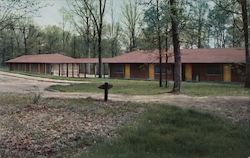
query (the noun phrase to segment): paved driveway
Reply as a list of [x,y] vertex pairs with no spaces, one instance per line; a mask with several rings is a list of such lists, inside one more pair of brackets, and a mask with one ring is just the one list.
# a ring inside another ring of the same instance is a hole
[[[230,96],[220,97],[194,97],[182,95],[177,96],[168,94],[157,95],[145,96],[113,94],[110,94],[109,99],[115,101],[130,101],[142,103],[156,102],[164,104],[173,105],[183,107],[194,108],[208,111],[217,112],[231,118],[237,122],[241,122],[242,121],[250,123],[250,97],[244,96],[240,97],[236,96],[234,97]],[[86,98],[103,99],[103,93],[72,93],[52,92],[44,91],[44,89],[52,85],[58,84],[63,85],[69,84],[74,82],[65,81],[66,83],[62,83],[65,82],[61,80],[50,80],[26,76],[23,76],[12,74],[0,72],[0,93],[6,92],[9,93],[23,93],[42,92],[42,96],[45,98],[81,98]]]
[[45,78],[28,76],[24,75],[11,73],[5,72],[0,71],[0,93],[4,92],[11,93],[25,93],[36,92],[40,92],[44,91],[44,89],[52,85],[64,85],[82,83],[89,83],[85,81],[78,81],[58,80]]
[[5,93],[25,93],[38,92],[45,91],[43,90],[49,86],[56,84],[57,83],[49,82],[39,81],[31,79],[23,78],[18,77],[10,76],[3,74],[0,73],[0,93],[4,92]]

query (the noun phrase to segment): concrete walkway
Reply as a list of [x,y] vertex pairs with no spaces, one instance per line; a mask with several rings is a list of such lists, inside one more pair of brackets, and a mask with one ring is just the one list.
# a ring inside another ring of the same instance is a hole
[[[247,122],[250,126],[250,97],[246,96],[240,96],[208,97],[197,97],[182,95],[163,94],[159,95],[130,95],[114,94],[110,94],[109,99],[110,101],[133,102],[145,104],[151,103],[152,104],[162,104],[176,106],[184,108],[188,108],[215,113],[222,115],[236,122],[242,122],[246,123]],[[46,91],[42,93],[42,97],[47,98],[73,99],[90,98],[99,100],[103,100],[104,96],[102,93],[74,93],[52,92],[48,92]]]
[[[145,103],[159,103],[169,105],[177,106],[187,108],[193,108],[212,112],[216,112],[224,115],[229,118],[233,119],[235,121],[240,122],[242,121],[250,123],[250,96],[236,96],[214,97],[197,97],[182,95],[163,94],[159,95],[130,95],[114,94],[110,94],[108,98],[112,101],[135,102],[144,104]],[[0,72],[0,93],[14,93],[21,94],[25,93],[27,94],[40,92],[43,98],[77,99],[91,98],[101,100],[105,97],[103,93],[71,93],[55,92],[51,92],[44,90],[48,87],[52,85],[66,85],[74,83],[87,83],[83,81],[73,81],[57,80],[34,77],[4,72]]]
[[26,75],[17,74],[13,73],[5,72],[0,71],[0,75],[2,75],[12,77],[20,78],[25,79],[38,81],[43,82],[57,83],[70,84],[77,84],[84,83],[88,83],[90,82],[84,81],[73,81],[65,80],[51,79],[39,77],[28,76]]

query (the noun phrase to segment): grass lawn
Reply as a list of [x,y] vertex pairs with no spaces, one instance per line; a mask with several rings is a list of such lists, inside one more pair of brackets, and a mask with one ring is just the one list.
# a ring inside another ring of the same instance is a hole
[[23,72],[19,71],[9,71],[9,69],[5,68],[1,68],[0,66],[0,71],[2,71],[12,73],[24,75],[28,76],[37,77],[52,79],[64,80],[75,81],[82,81],[85,79],[83,78],[77,78],[67,77],[55,76],[42,74],[36,73]]
[[119,128],[123,127],[132,122],[136,121],[139,116],[144,112],[144,107],[140,104],[117,102],[110,102],[106,103],[99,101],[88,99],[41,99],[34,105],[34,95],[1,94],[0,97],[0,149],[0,157],[13,157],[17,158],[28,157],[70,157],[96,143],[114,136]]
[[[120,94],[137,95],[151,95],[162,94],[167,93],[171,91],[171,88],[159,88],[158,83],[157,81],[144,81],[126,80],[122,80],[106,79],[108,80],[100,79],[89,79],[90,83],[76,84],[69,85],[67,86],[55,85],[48,88],[48,90],[54,91],[69,92],[96,92],[101,93],[102,91],[97,88],[98,86],[106,81],[113,85],[114,87],[110,91],[110,93]],[[250,96],[250,89],[245,89],[242,85],[238,84],[208,83],[193,83],[183,82],[182,87],[182,93],[187,95],[196,96]],[[172,87],[172,83],[171,83],[169,87]]]
[[146,158],[165,158],[169,157],[174,158],[192,158],[196,157],[203,158],[214,158],[216,157],[221,158],[226,157],[241,158],[250,156],[250,132],[249,128],[240,127],[231,123],[228,121],[210,114],[197,112],[192,110],[184,110],[176,107],[158,106],[151,106],[142,118],[136,123],[120,131],[120,136],[110,141],[109,140],[100,144],[98,144],[93,147],[87,152],[78,157],[91,158],[137,158],[141,157]]
[[8,67],[4,67],[0,66],[0,71],[5,71],[5,72],[9,71]]
[[226,119],[207,113],[187,109],[183,109],[166,105],[150,104],[139,104],[127,102],[105,102],[88,99],[42,99],[34,105],[33,100],[35,96],[29,95],[1,94],[0,97],[0,157],[71,157],[73,156],[87,158],[163,158],[167,157],[178,158],[183,157],[187,158],[200,157],[209,158],[220,157],[229,157],[238,158],[250,156],[250,129],[249,125],[245,124],[238,125],[230,120]]
[[[95,78],[91,79],[77,78],[70,78],[55,76],[38,74],[21,72],[11,72],[14,73],[37,77],[46,78],[63,80],[78,81],[88,81],[91,83],[74,84],[66,86],[57,85],[49,87],[47,90],[51,91],[72,92],[86,92],[103,93],[103,91],[97,88],[99,86],[105,82],[109,82],[115,86],[110,90],[110,93],[118,94],[139,95],[153,95],[162,94],[170,92],[173,85],[172,81],[169,84],[169,88],[159,88],[159,84],[158,81],[154,81],[132,80],[106,79],[101,79]],[[198,83],[184,82],[182,84],[182,93],[187,95],[194,96],[250,96],[250,89],[245,89],[243,85],[239,84],[214,83],[210,83],[204,82]],[[0,71],[9,71],[5,68],[0,68]]]

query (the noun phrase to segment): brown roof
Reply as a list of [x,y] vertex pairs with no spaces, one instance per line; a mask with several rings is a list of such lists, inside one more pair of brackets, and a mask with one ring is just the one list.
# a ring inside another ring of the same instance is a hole
[[[76,59],[76,60],[77,63],[86,64],[84,63],[89,64],[97,64],[99,62],[98,58],[78,58],[80,59]],[[102,62],[104,63],[108,63],[106,62],[111,58],[102,58]]]
[[[244,49],[240,48],[220,48],[218,49],[181,49],[182,63],[245,63],[245,54]],[[137,51],[129,53],[124,54],[107,60],[106,63],[159,63],[159,54],[158,50],[149,51],[145,51],[139,50],[141,51]],[[173,52],[169,50],[168,54],[172,55],[170,56],[168,62],[170,63],[174,63],[174,59]],[[163,56],[163,62],[164,64],[166,59],[164,54],[166,54],[164,51]]]
[[27,55],[21,56],[11,60],[10,60],[5,63],[46,63],[50,64],[63,63],[76,63],[76,60],[74,58],[66,56],[59,54],[41,54],[37,55]]
[[[182,63],[245,63],[245,54],[244,49],[240,48],[222,48],[218,49],[181,49],[182,59]],[[83,58],[77,59],[66,56],[59,54],[41,54],[37,55],[25,55],[8,61],[5,63],[51,63],[49,64],[56,63],[94,63],[98,63],[98,58]],[[158,50],[151,50],[145,51],[141,50],[129,53],[128,53],[112,58],[103,58],[101,62],[105,63],[159,63],[159,54]],[[174,63],[174,59],[173,52],[169,50],[168,54],[172,55],[170,56],[168,62],[170,63]],[[165,56],[163,51],[163,63],[165,63]]]

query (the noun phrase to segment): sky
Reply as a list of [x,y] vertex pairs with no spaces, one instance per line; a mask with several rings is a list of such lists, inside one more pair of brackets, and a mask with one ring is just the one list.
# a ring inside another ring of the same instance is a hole
[[[49,5],[48,6],[44,8],[43,8],[39,11],[38,16],[34,18],[34,21],[38,24],[43,26],[52,25],[56,25],[60,26],[60,25],[62,22],[62,16],[60,12],[60,9],[63,8],[68,8],[67,0],[48,0],[44,0],[45,3]],[[123,0],[113,0],[115,12],[115,17],[116,15],[117,20],[119,20],[121,12],[121,6],[123,2]],[[111,16],[109,12],[110,4],[110,0],[108,0],[107,8],[106,13],[106,18],[107,20],[111,18],[108,18]],[[71,0],[68,0],[69,1]]]

